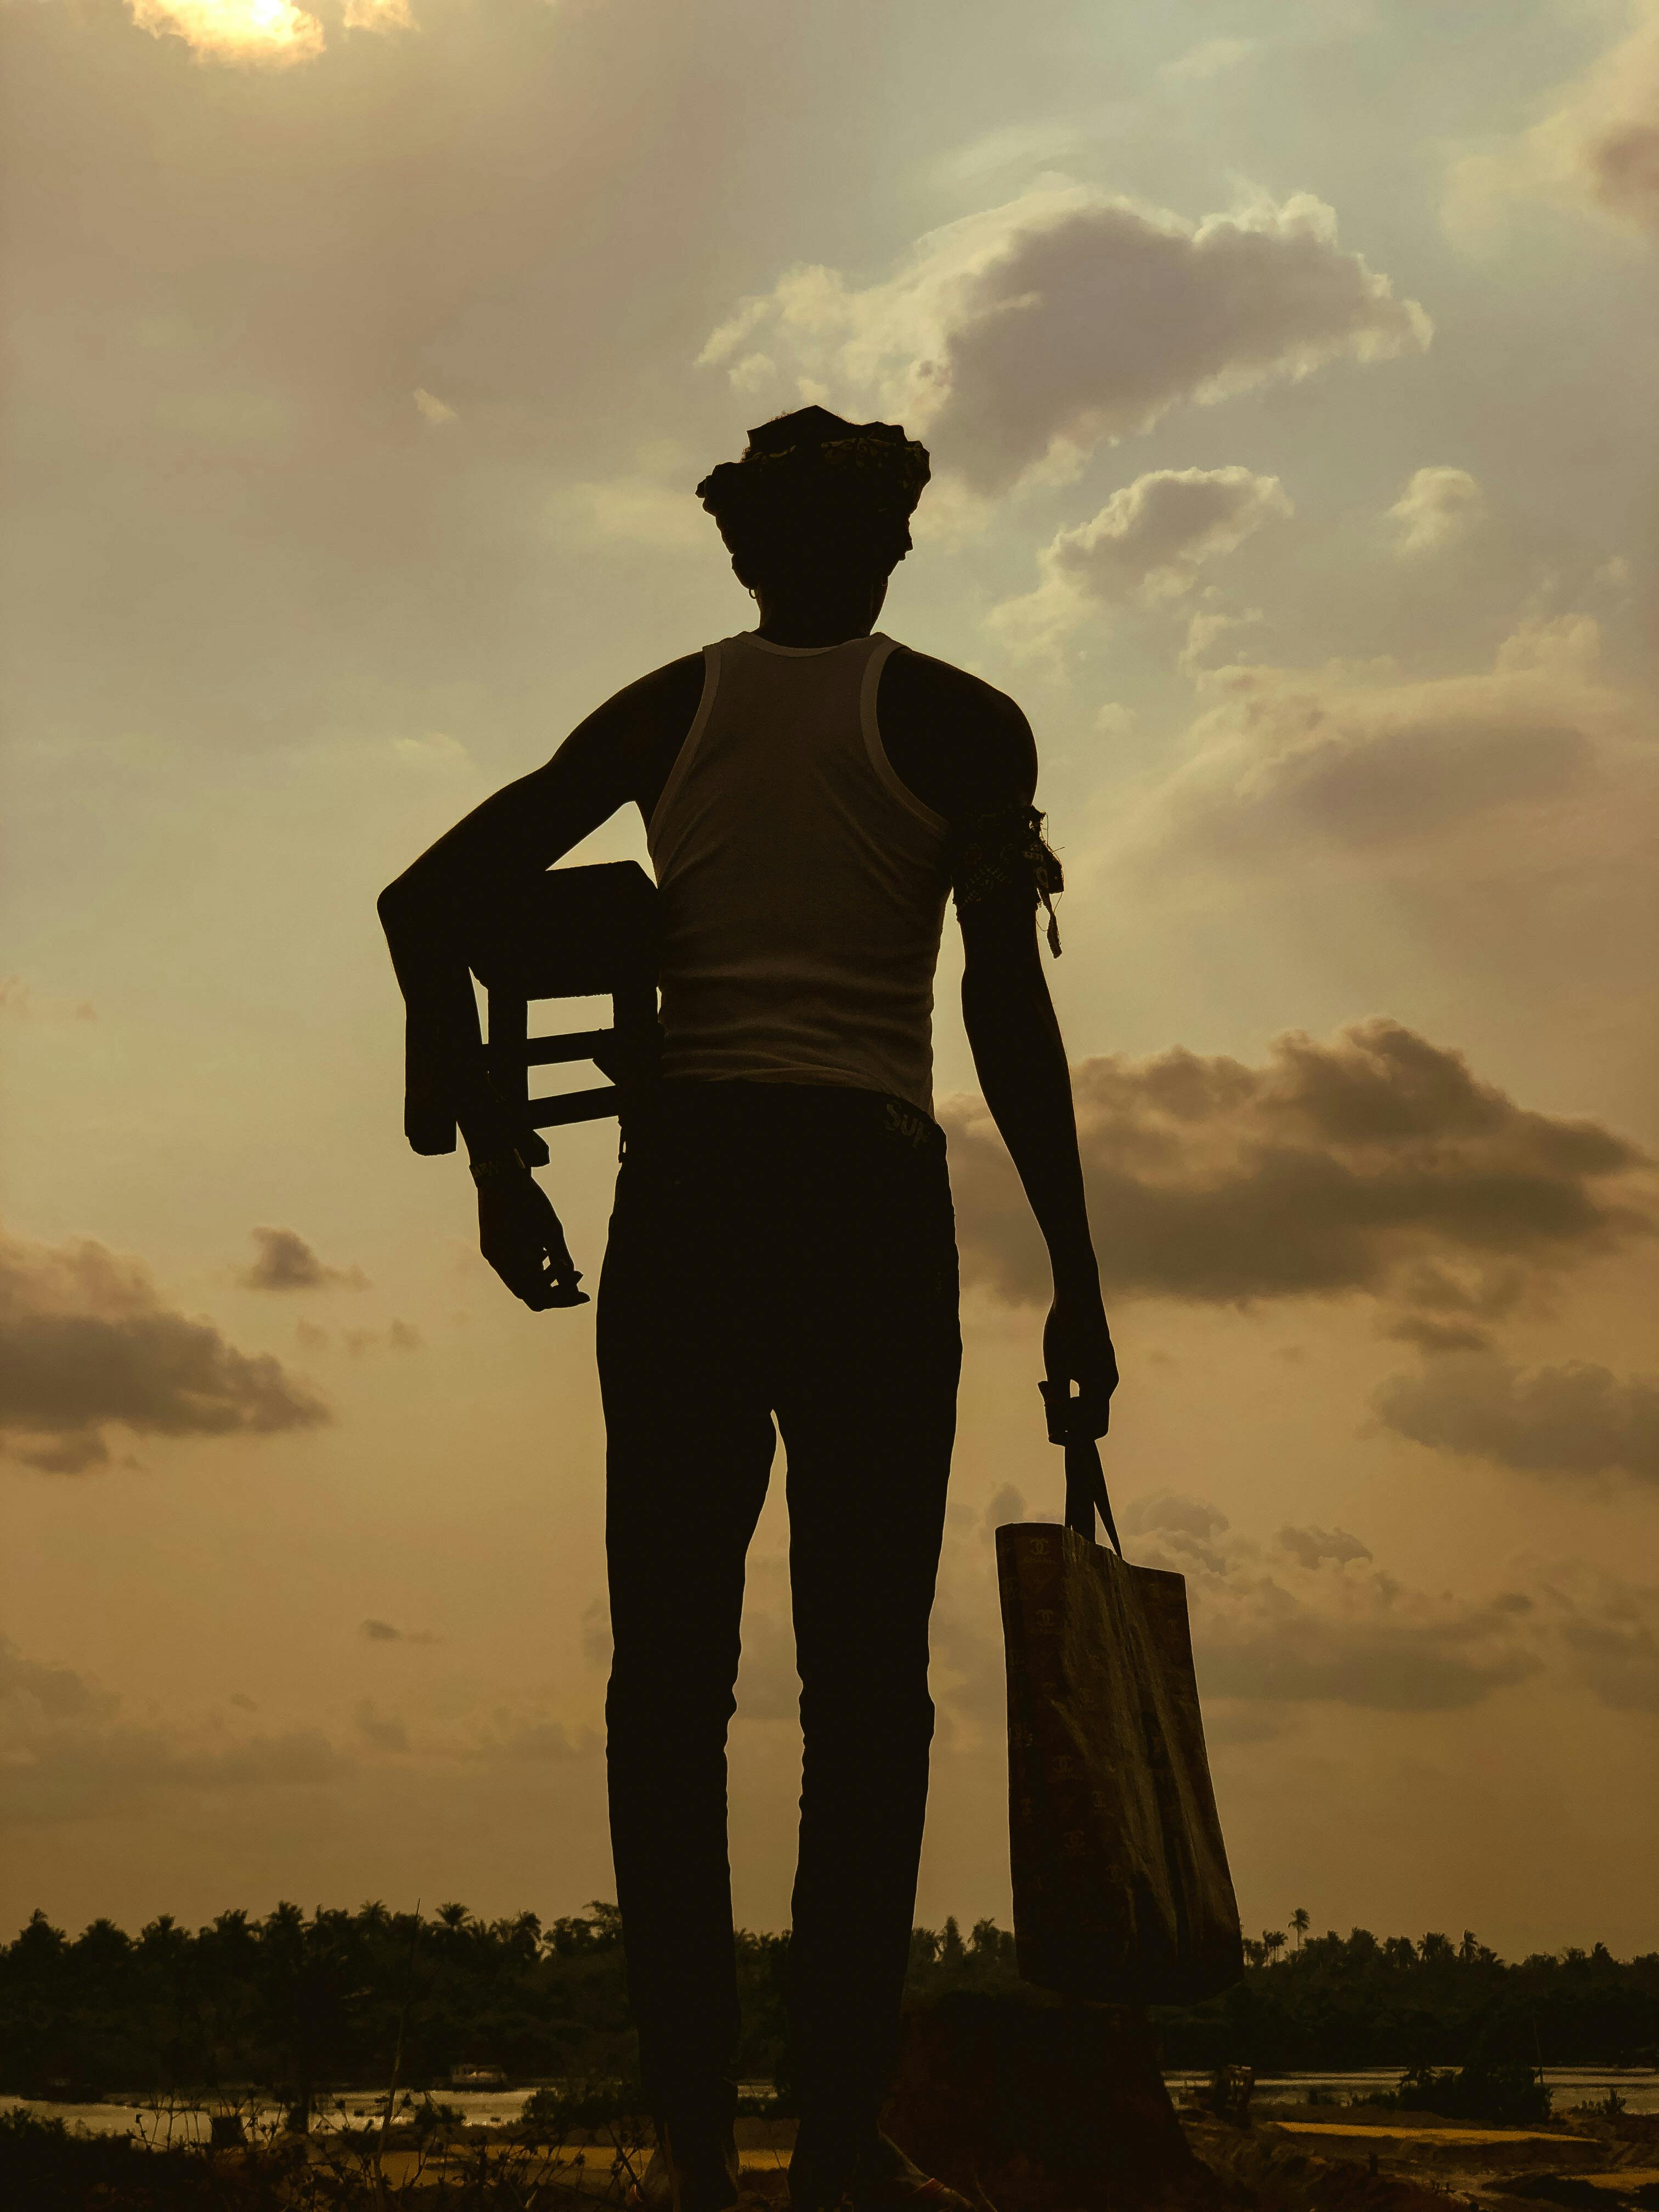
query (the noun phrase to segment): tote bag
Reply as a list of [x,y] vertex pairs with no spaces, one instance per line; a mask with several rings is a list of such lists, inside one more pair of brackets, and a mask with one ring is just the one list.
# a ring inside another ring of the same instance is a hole
[[[1191,2002],[1227,1988],[1243,1974],[1241,1929],[1207,1765],[1192,1656],[1183,1577],[1123,1560],[1094,1442],[1066,1443],[1066,1524],[1017,1523],[995,1532],[1007,1666],[1011,1837],[1017,1960],[1022,1978],[1040,1986],[1094,2001],[1138,2004]],[[1097,1507],[1114,1548],[1093,1540]]]

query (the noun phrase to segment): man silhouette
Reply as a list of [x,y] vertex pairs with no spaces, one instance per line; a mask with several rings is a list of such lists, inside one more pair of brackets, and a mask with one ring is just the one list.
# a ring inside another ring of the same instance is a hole
[[414,1122],[459,1121],[473,1160],[483,1251],[511,1291],[537,1310],[580,1300],[580,1275],[528,1162],[543,1155],[489,1085],[461,945],[466,915],[547,868],[626,802],[639,806],[657,875],[663,926],[661,1072],[623,1108],[624,1152],[599,1296],[597,1346],[607,1431],[607,1542],[615,1655],[606,1705],[611,1828],[632,2008],[658,2144],[641,2194],[678,2212],[718,2212],[736,2199],[732,2069],[738,2028],[726,1838],[726,1740],[738,1667],[745,1551],[765,1496],[779,1423],[787,1453],[791,1576],[805,1751],[787,1996],[799,2130],[789,2178],[797,2212],[962,2203],[878,2132],[908,1954],[933,1727],[927,1629],[941,1540],[960,1360],[956,1248],[943,1133],[931,1115],[931,1004],[944,906],[953,890],[964,940],[963,1014],[979,1078],[1049,1248],[1055,1292],[1043,1336],[1052,1432],[1103,1433],[1116,1372],[1086,1216],[1066,1062],[1041,966],[1035,917],[1060,883],[1035,811],[1036,747],[1021,709],[986,682],[872,632],[929,468],[924,449],[889,424],[853,425],[815,405],[767,424],[698,488],[759,611],[758,627],[665,665],[600,706],[541,769],[487,800],[386,891],[380,906],[410,1012]]

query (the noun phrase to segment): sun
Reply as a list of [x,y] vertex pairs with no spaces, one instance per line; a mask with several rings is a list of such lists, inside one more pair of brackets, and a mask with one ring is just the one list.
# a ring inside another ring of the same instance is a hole
[[[128,0],[136,24],[156,36],[173,34],[184,39],[198,57],[231,63],[283,65],[315,59],[326,44],[323,23],[292,0]],[[343,17],[346,28],[407,29],[412,23],[407,0],[347,0]]]

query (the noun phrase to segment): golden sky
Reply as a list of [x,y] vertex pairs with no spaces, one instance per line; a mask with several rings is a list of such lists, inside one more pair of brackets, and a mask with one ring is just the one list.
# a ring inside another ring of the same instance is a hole
[[[1219,1794],[1247,1927],[1474,1928],[1507,1953],[1577,1942],[1650,1949],[1659,1669],[1659,1377],[1655,1372],[1653,391],[1659,191],[1659,7],[1617,0],[25,0],[4,14],[9,322],[6,1237],[0,1258],[5,1643],[0,1645],[0,1926],[368,1898],[567,1913],[611,1889],[602,1787],[601,1447],[591,1316],[517,1307],[476,1255],[465,1168],[402,1146],[400,1013],[373,901],[416,850],[626,680],[751,618],[691,486],[758,421],[810,398],[925,436],[936,471],[882,626],[1013,691],[1031,716],[1068,888],[1054,987],[1073,1061],[1102,1258],[1126,1372],[1108,1462],[1130,1553],[1188,1574]],[[934,1643],[940,1719],[920,1916],[1008,1917],[1000,1664],[989,1531],[1060,1504],[1037,1402],[1040,1255],[973,1088],[946,948],[937,1043],[969,1291],[962,1433]],[[751,1926],[786,1923],[798,1753],[779,1499],[757,1539],[732,1763],[736,1903]],[[559,1138],[545,1182],[596,1274],[616,1146],[604,1127]],[[641,851],[621,822],[586,857]]]

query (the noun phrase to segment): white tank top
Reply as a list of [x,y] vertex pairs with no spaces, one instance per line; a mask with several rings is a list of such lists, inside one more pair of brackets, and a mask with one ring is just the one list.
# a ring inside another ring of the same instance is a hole
[[896,641],[878,634],[824,647],[787,647],[746,632],[707,646],[701,703],[647,829],[660,892],[663,933],[661,980],[665,1077],[851,1086],[893,1095],[932,1113],[932,997],[947,885],[944,821],[904,787],[888,762],[877,723],[879,672]]

